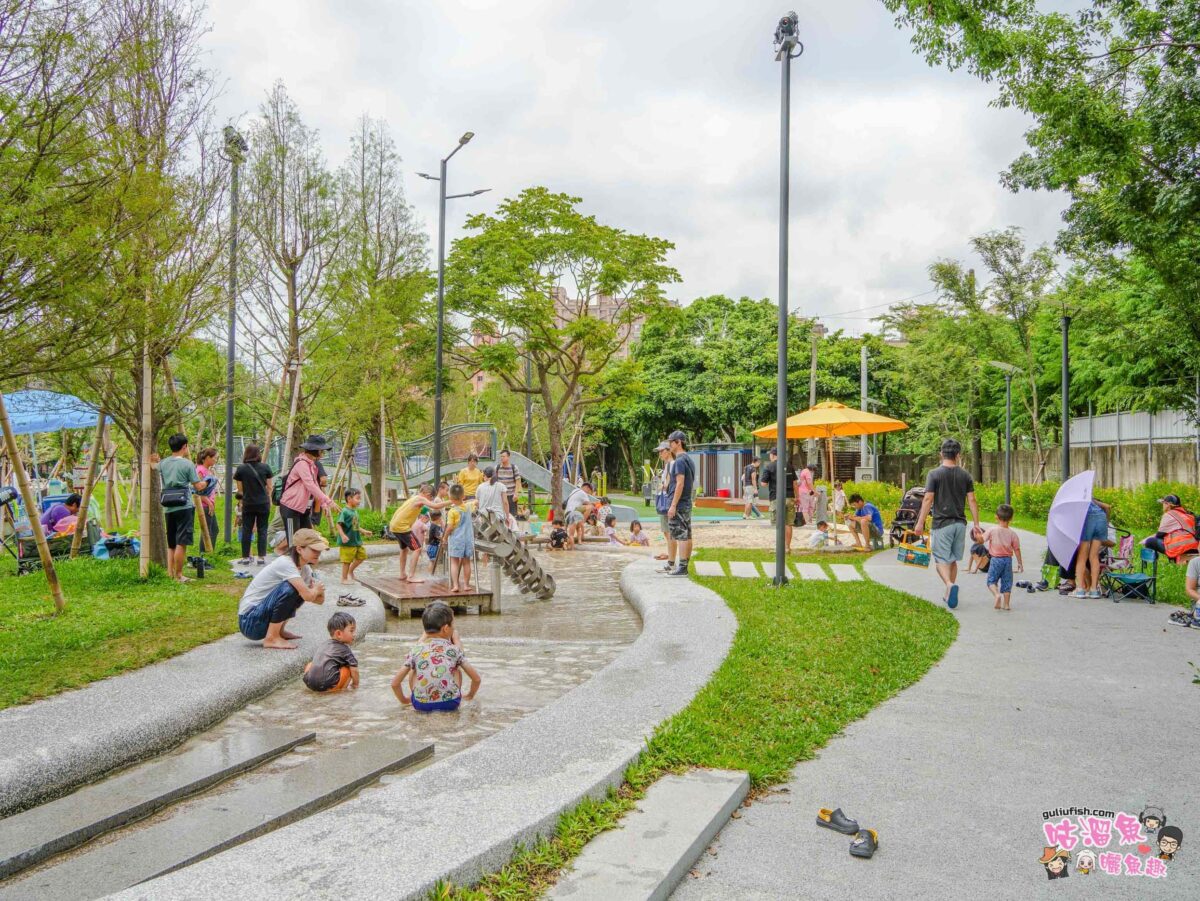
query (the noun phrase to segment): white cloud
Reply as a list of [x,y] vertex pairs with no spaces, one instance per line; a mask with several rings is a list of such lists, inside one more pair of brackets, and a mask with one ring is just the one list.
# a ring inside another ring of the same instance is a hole
[[[672,292],[684,301],[703,294],[774,296],[776,283],[779,71],[770,51],[770,36],[783,5],[763,0],[652,3],[549,0],[403,0],[211,0],[210,60],[227,82],[220,109],[230,118],[252,113],[274,79],[283,78],[310,124],[320,128],[332,164],[342,160],[355,118],[363,112],[388,119],[409,169],[430,171],[466,129],[478,136],[451,164],[451,190],[493,187],[493,193],[451,206],[449,238],[467,213],[487,209],[532,183],[577,194],[602,221],[671,239],[683,283]],[[793,65],[791,304],[855,332],[871,327],[860,309],[928,290],[925,267],[940,256],[969,258],[968,238],[990,229],[1019,224],[1033,241],[1051,240],[1059,225],[1060,198],[1009,194],[999,185],[997,175],[1020,150],[1025,122],[1018,114],[987,107],[991,91],[965,74],[928,69],[877,1],[844,0],[799,10],[806,54]],[[432,231],[436,221],[435,186],[410,177],[409,194]]]

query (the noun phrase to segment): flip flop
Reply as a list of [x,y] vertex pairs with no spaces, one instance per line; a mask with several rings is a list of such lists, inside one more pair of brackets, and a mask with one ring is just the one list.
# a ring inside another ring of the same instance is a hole
[[871,858],[877,849],[879,844],[877,831],[870,829],[863,829],[858,831],[854,839],[849,846],[849,852],[851,856],[867,859]]
[[958,600],[959,586],[956,584],[952,584],[949,590],[949,593],[946,598],[946,604],[949,609],[955,609],[958,604]]
[[821,807],[818,812],[816,819],[817,825],[845,834],[853,835],[860,830],[857,822],[846,817],[840,808],[832,810]]

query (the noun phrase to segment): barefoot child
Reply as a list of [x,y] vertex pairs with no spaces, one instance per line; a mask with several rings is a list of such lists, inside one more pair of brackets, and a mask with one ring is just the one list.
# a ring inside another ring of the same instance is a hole
[[286,556],[279,556],[257,573],[243,594],[238,610],[240,632],[250,640],[263,642],[263,648],[294,649],[295,645],[290,642],[303,636],[287,631],[285,626],[304,602],[324,604],[325,585],[315,578],[312,568],[328,545],[322,535],[311,529],[299,529],[293,533],[291,552]]
[[451,507],[448,514],[446,527],[443,539],[446,543],[449,560],[449,585],[451,593],[469,593],[471,589],[471,574],[474,549],[473,514],[465,504],[465,490],[463,485],[457,483],[450,488]]
[[981,529],[973,529],[972,538],[973,543],[970,552],[971,560],[968,571],[970,573],[987,573],[990,563],[990,557],[986,547],[983,542],[985,532]]
[[604,535],[607,537],[609,545],[614,545],[623,546],[629,543],[624,540],[618,535],[615,527],[616,523],[616,516],[610,513],[604,517]]
[[354,571],[367,559],[367,553],[363,545],[362,536],[372,534],[360,528],[358,509],[362,499],[361,489],[349,488],[344,493],[345,504],[335,524],[339,542],[339,555],[342,566],[341,584],[352,584]]
[[331,638],[317,648],[312,661],[305,665],[303,679],[305,685],[314,692],[339,692],[347,687],[358,688],[359,677],[357,660],[351,648],[355,638],[356,620],[349,614],[338,610],[328,619],[327,628]]
[[[481,677],[465,658],[453,626],[454,618],[453,611],[444,603],[434,603],[424,609],[422,616],[423,637],[412,647],[401,668],[392,679],[391,687],[400,703],[413,706],[416,710],[425,712],[458,710],[463,697],[461,691],[461,673],[465,672],[472,680],[471,688],[465,699],[469,701],[475,697],[481,684]],[[411,678],[411,698],[404,693],[404,681]],[[455,485],[461,491],[463,486]]]
[[996,511],[997,526],[989,528],[984,535],[984,544],[991,558],[988,568],[987,584],[995,599],[995,609],[1009,610],[1013,578],[1013,557],[1016,557],[1016,572],[1023,572],[1023,566],[1019,537],[1009,526],[1014,514],[1013,508],[1007,504],[1000,504]]

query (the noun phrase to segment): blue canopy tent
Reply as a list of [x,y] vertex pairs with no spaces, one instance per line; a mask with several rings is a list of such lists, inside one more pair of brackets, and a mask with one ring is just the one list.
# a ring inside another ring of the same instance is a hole
[[99,410],[74,396],[43,390],[26,390],[5,395],[4,400],[15,435],[33,434],[71,429],[95,428]]

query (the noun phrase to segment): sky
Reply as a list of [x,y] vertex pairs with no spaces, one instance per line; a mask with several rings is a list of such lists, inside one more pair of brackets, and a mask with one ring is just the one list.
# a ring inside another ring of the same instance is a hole
[[[436,246],[437,186],[414,175],[432,171],[468,129],[476,136],[450,163],[449,192],[491,188],[490,193],[448,204],[447,241],[461,235],[463,219],[537,184],[583,198],[582,209],[603,223],[673,241],[670,261],[683,279],[666,292],[683,304],[704,295],[777,297],[780,70],[772,51],[773,28],[789,7],[780,3],[640,0],[209,0],[205,58],[222,89],[217,105],[220,118],[246,124],[275,80],[283,80],[309,125],[318,129],[331,167],[345,159],[354,123],[364,113],[387,121],[404,161],[405,188]],[[989,106],[995,90],[965,73],[928,68],[878,0],[796,3],[805,53],[792,64],[790,308],[853,335],[878,328],[871,320],[890,304],[931,291],[927,266],[944,257],[975,265],[968,239],[983,232],[1018,225],[1031,245],[1052,241],[1061,224],[1062,195],[1007,192],[998,175],[1024,147],[1025,116]]]

